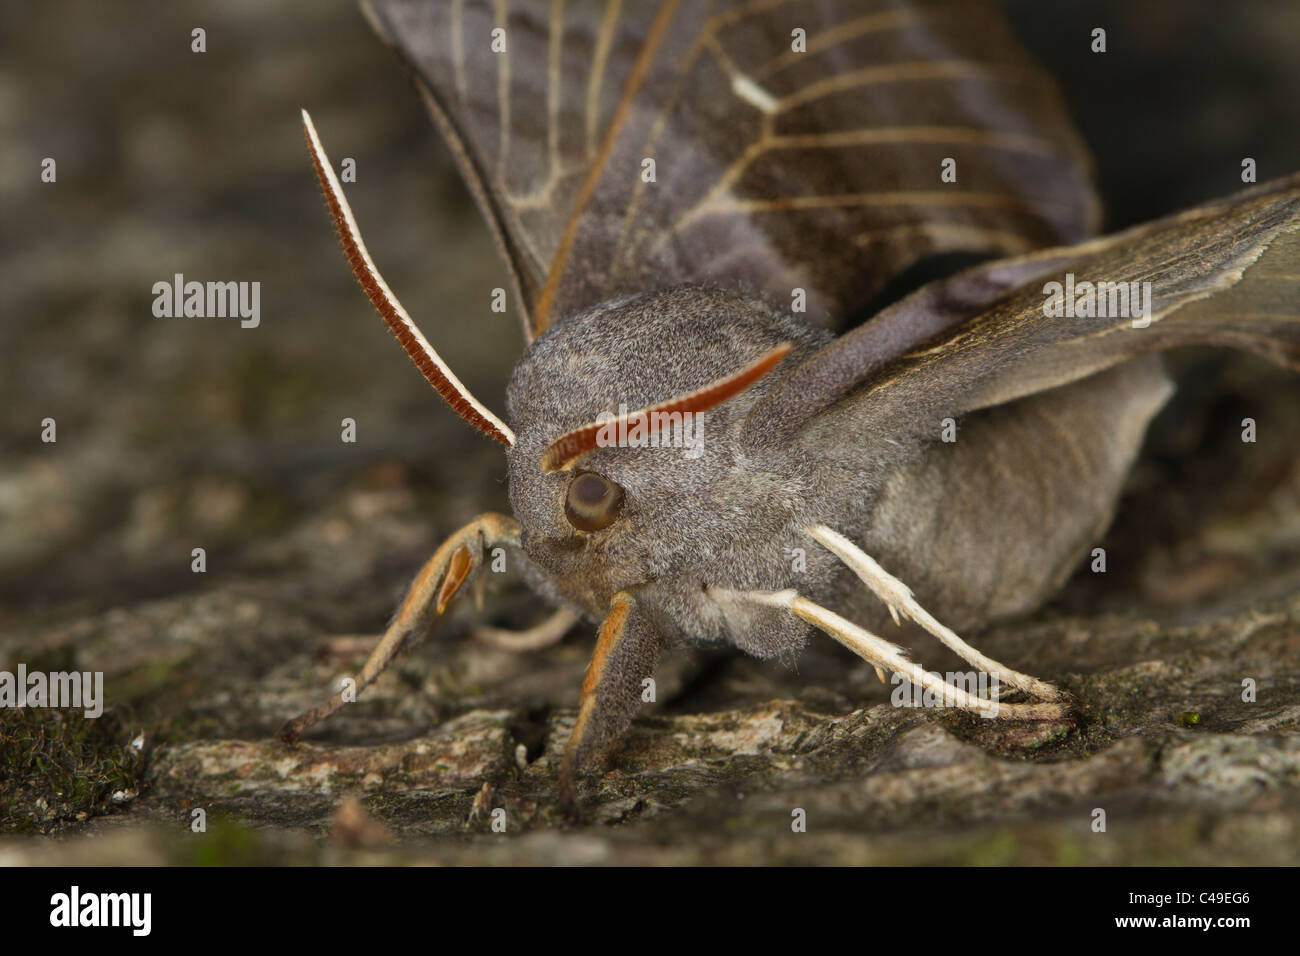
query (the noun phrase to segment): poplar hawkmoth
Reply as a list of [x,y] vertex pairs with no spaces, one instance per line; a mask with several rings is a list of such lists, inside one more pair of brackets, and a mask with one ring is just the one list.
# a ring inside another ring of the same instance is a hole
[[[460,383],[378,275],[310,118],[303,112],[310,154],[349,262],[368,297],[427,380],[468,423],[505,446],[513,516],[487,513],[453,534],[425,565],[356,683],[364,690],[481,570],[491,548],[509,548],[556,616],[518,641],[536,647],[582,616],[600,626],[558,786],[562,807],[576,814],[578,773],[611,749],[635,714],[662,650],[677,644],[724,644],[761,658],[792,658],[819,629],[883,671],[899,673],[971,711],[1004,719],[1067,720],[1074,706],[1067,692],[982,655],[957,632],[1033,610],[1056,590],[1107,526],[1147,427],[1173,391],[1159,353],[1191,344],[1239,348],[1292,368],[1300,366],[1300,175],[1288,177],[1100,239],[1088,157],[1048,77],[1021,51],[993,8],[983,3],[609,2],[489,3],[484,0],[367,0],[366,15],[408,68],[509,264],[526,344],[509,383],[506,418],[496,416]],[[881,634],[893,619],[915,622],[1018,697],[980,696],[941,683]],[[339,695],[284,726],[289,741],[343,704]]]

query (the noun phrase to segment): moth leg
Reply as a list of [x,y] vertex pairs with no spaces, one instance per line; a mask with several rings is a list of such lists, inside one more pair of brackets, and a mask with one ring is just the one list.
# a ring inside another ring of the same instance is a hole
[[740,598],[773,607],[783,608],[819,628],[878,669],[885,669],[902,674],[910,681],[937,696],[940,700],[990,718],[1041,720],[1060,719],[1068,714],[1068,708],[1061,703],[1010,704],[972,694],[926,671],[907,657],[904,650],[800,595],[793,589],[778,591],[728,591],[712,589],[732,599]]
[[[355,693],[359,694],[376,680],[406,643],[425,629],[433,619],[442,614],[451,599],[465,582],[475,576],[483,564],[484,551],[495,545],[520,546],[520,526],[512,517],[494,513],[485,513],[451,535],[437,550],[418,574],[388,628],[356,679]],[[287,743],[295,743],[304,731],[337,711],[345,702],[343,691],[325,703],[301,714],[287,722],[278,734]]]
[[909,588],[882,568],[878,563],[847,538],[824,525],[819,524],[805,529],[808,534],[839,557],[872,591],[888,608],[895,622],[899,623],[900,614],[918,624],[969,663],[1004,684],[1017,688],[1040,700],[1049,701],[1065,701],[1066,695],[1052,684],[1014,670],[991,659],[969,645],[925,610],[914,598]]
[[660,637],[628,592],[618,592],[612,599],[609,611],[601,627],[583,685],[579,713],[561,765],[559,786],[560,808],[569,819],[580,818],[576,775],[591,761],[604,755],[630,723],[640,704],[643,681],[652,675],[658,660],[661,644]]
[[562,606],[537,625],[520,631],[482,626],[474,628],[472,632],[474,637],[499,650],[522,653],[544,649],[558,643],[580,618],[579,614]]

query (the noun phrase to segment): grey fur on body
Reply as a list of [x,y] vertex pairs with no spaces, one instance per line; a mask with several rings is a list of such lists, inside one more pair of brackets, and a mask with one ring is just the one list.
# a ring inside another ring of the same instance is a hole
[[[601,620],[615,592],[631,591],[665,643],[731,644],[756,657],[794,659],[812,628],[782,610],[722,601],[705,590],[711,586],[738,590],[791,588],[876,630],[889,614],[837,560],[802,533],[811,524],[824,523],[864,545],[866,552],[914,588],[921,603],[956,628],[968,627],[1033,608],[1056,589],[1105,528],[1148,423],[1173,390],[1156,357],[1139,359],[1072,384],[961,419],[956,443],[941,443],[942,395],[901,434],[884,436],[842,434],[840,442],[783,441],[765,445],[742,433],[748,412],[800,362],[833,338],[751,296],[685,286],[618,299],[570,317],[536,340],[520,359],[510,384],[507,408],[518,441],[508,452],[511,503],[522,526],[529,581],[543,596]],[[677,447],[597,448],[577,466],[603,475],[626,489],[623,513],[607,530],[578,535],[564,516],[563,501],[573,472],[541,473],[540,454],[557,435],[618,406],[644,407],[733,372],[784,340],[795,346],[781,366],[742,394],[705,413],[702,454],[690,459]],[[791,548],[806,552],[806,570],[794,572]]]

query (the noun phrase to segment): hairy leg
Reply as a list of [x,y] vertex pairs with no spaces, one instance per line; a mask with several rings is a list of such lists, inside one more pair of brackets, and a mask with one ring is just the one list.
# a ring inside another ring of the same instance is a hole
[[1021,690],[1044,703],[1009,704],[992,697],[981,697],[940,679],[913,662],[901,648],[798,594],[795,590],[773,591],[735,591],[711,589],[731,600],[738,599],[784,609],[824,631],[872,665],[883,680],[883,670],[896,671],[947,703],[988,717],[1043,720],[1064,718],[1071,710],[1067,695],[1051,684],[1013,670],[985,656],[937,620],[914,599],[912,591],[848,539],[822,524],[808,528],[806,533],[844,561],[886,606],[897,623],[902,616],[915,621],[955,652],[996,681]]
[[612,598],[609,612],[601,628],[583,686],[579,714],[565,753],[560,773],[560,805],[565,815],[575,820],[579,815],[576,781],[578,772],[588,763],[604,754],[628,726],[640,705],[643,681],[653,675],[662,644],[653,626],[628,592],[620,592]]
[[294,744],[304,731],[332,714],[374,682],[407,643],[426,629],[435,617],[441,615],[452,598],[466,581],[472,579],[482,567],[485,550],[497,545],[519,546],[520,525],[512,517],[487,512],[455,532],[441,545],[419,573],[380,642],[365,664],[350,697],[340,691],[324,704],[307,711],[286,723],[280,730],[281,739]]
[[1061,700],[1064,696],[1060,690],[1049,683],[1011,669],[987,657],[969,645],[920,606],[909,588],[882,568],[879,564],[848,539],[824,525],[817,525],[806,529],[808,534],[843,560],[887,607],[896,624],[900,622],[900,615],[917,623],[965,660],[997,680],[1023,691],[1040,700],[1051,701]]

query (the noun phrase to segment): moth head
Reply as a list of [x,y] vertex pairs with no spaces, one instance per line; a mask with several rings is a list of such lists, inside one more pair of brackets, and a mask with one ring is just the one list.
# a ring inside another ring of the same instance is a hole
[[763,515],[769,450],[747,447],[738,434],[748,409],[800,356],[822,342],[821,334],[745,295],[689,286],[618,298],[561,321],[532,343],[515,368],[508,394],[508,413],[517,441],[507,450],[512,507],[522,526],[525,552],[573,599],[595,611],[605,608],[612,593],[679,572],[731,541]]
[[508,393],[510,427],[466,390],[417,327],[375,267],[309,115],[302,117],[312,162],[349,263],[364,292],[423,375],[464,420],[506,446],[512,505],[522,528],[522,544],[535,569],[569,600],[602,617],[614,592],[666,578],[690,587],[694,572],[731,554],[733,562],[788,523],[799,496],[784,449],[758,446],[740,438],[745,415],[782,373],[827,341],[830,337],[745,295],[691,286],[620,297],[558,322],[530,344],[514,370]]

